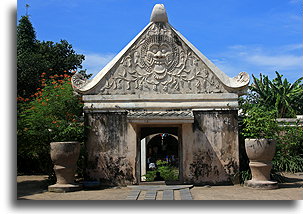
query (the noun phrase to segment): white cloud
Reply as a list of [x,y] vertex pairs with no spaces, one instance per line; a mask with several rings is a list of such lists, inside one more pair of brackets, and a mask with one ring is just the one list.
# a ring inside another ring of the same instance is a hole
[[284,51],[291,51],[298,50],[302,50],[303,46],[302,44],[291,44],[287,45],[281,46],[281,50]]
[[302,48],[302,44],[289,44],[283,46],[272,48],[268,48],[260,46],[251,46],[237,45],[229,47],[229,50],[227,51],[229,58],[238,58],[238,60],[248,63],[251,65],[260,66],[267,66],[278,67],[282,69],[289,69],[298,68],[302,66],[302,55],[297,53]]
[[85,54],[84,52],[85,58],[85,59],[82,64],[84,69],[87,69],[87,73],[89,74],[93,74],[94,77],[105,65],[111,61],[116,54],[103,54],[95,53]]
[[240,72],[244,71],[250,74],[259,75],[259,72],[269,76],[271,78],[275,77],[275,70],[282,74],[291,81],[295,80],[302,76],[303,59],[302,54],[302,44],[288,44],[277,47],[267,47],[260,45],[234,45],[227,48],[227,50],[216,55],[215,53],[212,55],[216,57],[212,61],[224,72],[231,77],[236,75]]
[[253,64],[263,66],[270,66],[274,68],[287,69],[292,69],[300,67],[302,64],[302,56],[290,55],[278,55],[274,56],[266,55],[261,55],[263,54],[257,55],[258,54],[255,55],[247,56],[246,55],[245,60]]

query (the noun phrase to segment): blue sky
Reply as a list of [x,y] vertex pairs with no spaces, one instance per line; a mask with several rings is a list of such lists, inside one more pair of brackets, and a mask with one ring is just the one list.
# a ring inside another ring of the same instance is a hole
[[87,58],[82,65],[91,73],[96,74],[148,24],[153,6],[157,3],[163,3],[166,8],[170,24],[180,32],[209,59],[230,77],[236,76],[239,72],[244,71],[258,76],[260,72],[274,78],[277,70],[292,82],[302,76],[302,9],[301,0],[157,0],[104,0],[100,1],[94,0],[49,0],[45,1],[39,0],[19,0],[17,6],[17,20],[25,13],[25,4],[30,4],[29,15],[39,40],[48,40],[58,42],[62,39],[66,39],[78,53],[84,54]]

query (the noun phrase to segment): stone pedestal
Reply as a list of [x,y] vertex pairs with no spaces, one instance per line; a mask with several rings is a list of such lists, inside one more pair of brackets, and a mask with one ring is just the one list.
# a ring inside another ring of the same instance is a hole
[[265,190],[276,189],[278,188],[278,185],[276,181],[263,181],[253,180],[249,180],[245,182],[245,186],[247,187],[251,187],[252,188]]
[[249,165],[251,170],[252,175],[252,179],[245,182],[245,186],[260,189],[275,189],[279,187],[276,181],[270,181],[270,171],[272,167],[271,161],[275,154],[276,142],[271,139],[245,139],[245,147],[247,155],[250,161]]
[[48,186],[48,191],[51,192],[62,193],[69,192],[78,191],[82,189],[82,185],[78,184],[56,184]]
[[76,165],[80,152],[80,142],[54,142],[50,144],[51,148],[50,154],[54,165],[54,169],[56,176],[57,180],[56,184],[52,185],[48,187],[48,191],[53,192],[67,192],[76,191],[81,189],[81,185],[74,183],[74,177],[77,165]]

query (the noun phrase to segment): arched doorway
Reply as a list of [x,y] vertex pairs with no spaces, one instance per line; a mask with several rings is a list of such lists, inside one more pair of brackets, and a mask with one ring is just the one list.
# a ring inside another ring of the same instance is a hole
[[180,153],[181,147],[178,127],[142,127],[141,130],[140,155],[141,158],[140,163],[141,167],[140,174],[140,182],[149,181],[154,181],[156,176],[157,171],[159,173],[161,178],[166,181],[179,181],[180,175]]

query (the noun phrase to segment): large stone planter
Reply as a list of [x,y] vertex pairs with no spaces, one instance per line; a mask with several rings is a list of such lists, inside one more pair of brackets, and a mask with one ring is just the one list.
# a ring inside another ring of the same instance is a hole
[[74,178],[77,166],[77,162],[80,152],[80,142],[51,142],[50,145],[50,153],[52,161],[54,165],[54,169],[56,176],[57,180],[56,184],[49,186],[48,189],[51,192],[65,192],[76,191],[82,188],[80,185],[74,183]]
[[252,179],[245,182],[245,186],[261,189],[275,189],[279,187],[276,181],[270,181],[270,171],[272,167],[272,160],[275,154],[276,144],[275,140],[269,139],[245,139],[245,147],[247,155],[250,161],[249,164],[251,171],[252,175]]

